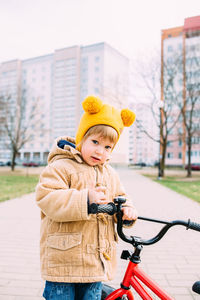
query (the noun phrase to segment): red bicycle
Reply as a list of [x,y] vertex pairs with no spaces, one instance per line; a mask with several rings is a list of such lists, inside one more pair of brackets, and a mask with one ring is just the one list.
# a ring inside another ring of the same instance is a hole
[[[102,296],[101,300],[134,300],[134,297],[131,291],[131,287],[140,295],[142,299],[147,300],[152,300],[154,299],[150,293],[145,287],[146,287],[161,299],[164,300],[173,300],[173,298],[160,288],[157,283],[152,280],[148,275],[139,268],[139,264],[141,261],[140,257],[143,246],[151,245],[159,241],[167,232],[171,227],[178,225],[184,226],[189,229],[200,231],[200,224],[195,223],[190,221],[191,220],[186,221],[178,220],[169,222],[167,221],[153,219],[142,217],[137,218],[141,220],[165,224],[158,234],[152,238],[148,240],[143,240],[142,238],[134,236],[126,236],[123,231],[122,213],[121,209],[126,200],[126,199],[122,197],[118,197],[114,199],[114,203],[109,203],[105,205],[101,205],[93,204],[90,207],[90,213],[107,213],[111,215],[115,213],[117,214],[117,231],[120,238],[124,241],[131,244],[134,248],[134,252],[126,250],[122,251],[121,259],[125,259],[130,261],[128,265],[120,288],[116,290],[108,285],[103,284]],[[197,281],[193,286],[193,291],[200,294],[200,281]],[[123,221],[126,223],[128,221]]]

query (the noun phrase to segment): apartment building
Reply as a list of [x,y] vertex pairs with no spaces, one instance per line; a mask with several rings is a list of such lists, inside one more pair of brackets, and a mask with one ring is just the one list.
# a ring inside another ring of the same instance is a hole
[[[17,60],[13,60],[6,63],[2,63],[0,69],[0,96],[6,99],[10,98],[10,101],[9,106],[5,107],[5,109],[1,111],[0,117],[1,119],[0,126],[2,126],[2,119],[7,113],[7,109],[11,110],[10,111],[10,116],[14,121],[15,115],[15,107],[17,107],[17,104],[19,100],[19,95],[20,91],[19,89],[21,82],[21,61]],[[8,149],[10,142],[9,144],[9,139],[7,135],[3,135],[3,132],[0,138],[0,160],[5,161],[10,161],[10,150]],[[12,126],[11,130],[15,130],[15,126]],[[5,128],[0,128],[0,132]]]
[[[100,43],[96,44],[83,46],[74,46],[55,50],[54,53],[24,60],[17,60],[1,63],[0,68],[0,95],[9,95],[12,99],[12,105],[14,109],[20,97],[26,98],[26,109],[31,111],[33,106],[37,104],[37,121],[31,125],[31,140],[22,147],[18,154],[18,163],[29,161],[45,163],[50,149],[55,138],[62,136],[75,136],[76,129],[82,112],[81,102],[87,95],[92,94],[99,96],[106,102],[117,105],[119,108],[128,106],[129,82],[129,60],[115,49],[105,43]],[[128,162],[128,131],[123,134],[121,146],[117,146],[113,153],[113,162]],[[9,161],[11,152],[6,145],[5,138],[1,136],[0,149],[0,161]]]
[[136,112],[137,120],[135,126],[130,127],[129,134],[129,164],[139,164],[154,165],[159,159],[159,143],[155,141],[159,139],[159,130],[157,125],[154,119],[151,111],[147,103],[131,103],[131,108]]
[[[183,26],[162,30],[161,45],[161,97],[164,101],[168,101],[169,97],[169,93],[168,96],[166,86],[169,82],[167,80],[166,73],[171,74],[176,71],[173,82],[174,86],[175,97],[172,95],[171,99],[176,98],[176,101],[182,101],[184,104],[189,116],[189,111],[191,108],[192,99],[189,98],[192,90],[196,93],[197,99],[195,106],[195,112],[193,116],[193,126],[197,129],[193,137],[192,142],[193,142],[191,156],[191,163],[200,162],[200,127],[199,123],[200,115],[200,103],[199,94],[200,74],[200,16],[185,18]],[[187,138],[186,129],[183,123],[183,119],[181,117],[170,133],[166,156],[166,164],[171,165],[183,165],[188,163],[188,151],[186,142]],[[174,104],[174,115],[172,118],[178,113],[178,110]]]

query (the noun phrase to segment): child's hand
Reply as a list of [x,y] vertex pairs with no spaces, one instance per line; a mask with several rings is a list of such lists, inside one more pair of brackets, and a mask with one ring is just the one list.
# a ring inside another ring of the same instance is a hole
[[105,204],[109,202],[106,198],[105,192],[106,188],[107,187],[99,186],[98,187],[91,189],[88,190],[89,204],[95,203],[98,204]]
[[136,209],[132,207],[122,207],[123,216],[122,219],[125,220],[136,220],[138,217],[138,213]]

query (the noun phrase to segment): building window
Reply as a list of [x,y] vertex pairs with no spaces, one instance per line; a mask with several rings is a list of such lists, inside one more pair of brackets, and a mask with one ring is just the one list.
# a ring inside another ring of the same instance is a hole
[[99,88],[95,88],[94,90],[96,94],[99,94]]
[[182,159],[182,152],[179,152],[178,157],[180,159]]
[[181,128],[178,128],[178,133],[181,134],[183,133],[183,128],[179,127]]
[[172,143],[173,145],[172,141],[168,141],[167,144],[168,147],[172,147]]
[[167,52],[172,52],[173,51],[173,47],[170,45],[169,45],[167,50],[169,51]]
[[168,152],[167,154],[167,158],[172,159],[173,157],[173,152]]
[[174,62],[172,57],[168,57],[167,60],[167,64],[169,65],[174,63],[172,62]]
[[95,58],[95,62],[99,62],[100,58],[101,57],[97,56]]
[[180,138],[179,143],[180,148],[182,145],[182,140]]
[[178,49],[181,50],[182,50],[182,44],[180,42],[178,45]]
[[82,60],[83,65],[84,64],[88,63],[88,57],[83,57]]

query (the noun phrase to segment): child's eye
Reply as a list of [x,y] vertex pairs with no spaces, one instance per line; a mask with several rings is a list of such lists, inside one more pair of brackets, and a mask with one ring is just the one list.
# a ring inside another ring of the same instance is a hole
[[108,145],[104,147],[108,150],[112,149],[111,148],[111,146],[108,146]]
[[92,141],[94,144],[98,144],[98,141],[97,140],[93,140]]

